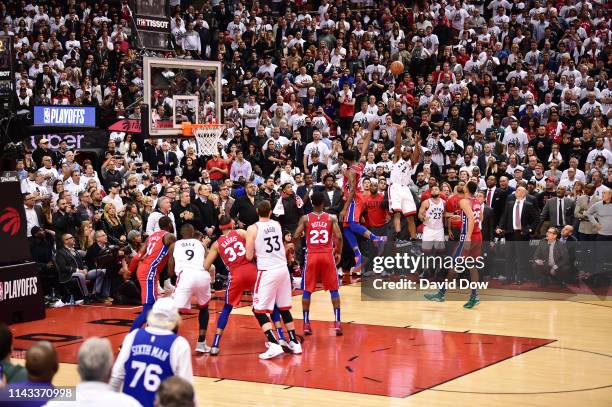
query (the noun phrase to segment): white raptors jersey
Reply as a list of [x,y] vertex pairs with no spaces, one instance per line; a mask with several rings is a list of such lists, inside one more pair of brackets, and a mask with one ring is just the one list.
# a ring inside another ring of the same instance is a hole
[[255,241],[255,251],[257,262],[257,269],[264,270],[285,267],[287,263],[285,250],[283,242],[283,236],[281,227],[278,221],[270,220],[263,222],[259,221],[256,223],[257,227],[257,235]]
[[391,184],[397,184],[403,186],[409,186],[411,182],[412,169],[412,165],[410,161],[407,161],[401,158],[399,160],[391,165],[391,171],[390,178]]
[[202,243],[196,239],[183,239],[175,242],[174,246],[173,255],[176,273],[186,270],[204,271],[205,249]]
[[429,205],[428,209],[424,212],[429,219],[425,224],[425,226],[431,229],[438,230],[443,230],[444,227],[443,222],[443,218],[445,206],[445,201],[439,198],[439,201],[436,205],[432,198],[428,199]]

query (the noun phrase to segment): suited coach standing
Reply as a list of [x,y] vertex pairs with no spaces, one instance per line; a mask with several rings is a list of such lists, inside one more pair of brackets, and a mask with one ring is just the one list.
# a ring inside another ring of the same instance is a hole
[[552,226],[556,228],[560,229],[567,225],[574,225],[574,219],[575,201],[570,198],[565,196],[566,192],[566,187],[562,186],[558,186],[556,193],[556,197],[547,200],[541,214],[541,224],[548,222],[548,226]]
[[496,234],[505,236],[506,244],[506,273],[505,271],[506,282],[512,282],[521,285],[528,267],[528,261],[524,251],[528,249],[528,244],[531,235],[535,232],[540,220],[539,214],[535,206],[526,200],[527,190],[522,186],[517,188],[514,199],[507,202],[504,212],[496,229]]

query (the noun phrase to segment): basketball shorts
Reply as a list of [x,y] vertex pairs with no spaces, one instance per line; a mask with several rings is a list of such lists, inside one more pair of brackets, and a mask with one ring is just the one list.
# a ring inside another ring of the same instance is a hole
[[439,250],[443,250],[445,246],[445,240],[444,229],[435,229],[425,226],[423,230],[422,237],[422,248],[424,251]]
[[349,205],[346,212],[346,217],[344,221],[345,226],[347,226],[349,222],[355,222],[359,223],[360,221],[361,215],[363,211],[363,206],[360,200],[353,200]]
[[292,305],[292,287],[289,272],[285,263],[281,266],[264,270],[258,269],[257,279],[255,285],[253,297],[253,304],[254,312],[259,313],[271,313],[276,305],[281,310],[289,310]]
[[470,242],[465,241],[463,236],[460,237],[460,241],[456,243],[455,249],[453,252],[453,258],[462,257],[470,257],[474,258],[481,256],[482,252],[482,234],[473,234]]
[[412,193],[409,187],[396,184],[394,184],[389,187],[389,207],[391,212],[397,213],[399,212],[406,216],[413,215],[416,213],[416,207]]
[[244,291],[249,291],[253,293],[258,273],[255,264],[245,264],[229,272],[228,283],[225,298],[225,302],[235,307],[239,305]]
[[143,305],[148,304],[154,304],[157,299],[157,288],[159,284],[159,275],[161,270],[158,271],[156,267],[152,267],[148,265],[142,264],[138,266],[136,274],[140,285],[141,291],[141,300]]
[[176,287],[172,297],[177,308],[182,309],[191,309],[191,297],[195,297],[197,305],[201,308],[206,306],[209,302],[211,298],[211,278],[209,273],[202,269],[186,269],[177,273]]
[[306,255],[303,279],[302,280],[302,289],[309,292],[314,292],[317,282],[321,281],[324,290],[338,290],[339,286],[334,257],[332,253],[312,252]]

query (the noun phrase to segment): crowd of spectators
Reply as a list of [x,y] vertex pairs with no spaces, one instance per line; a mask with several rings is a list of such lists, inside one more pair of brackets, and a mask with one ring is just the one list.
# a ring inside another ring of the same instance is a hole
[[[597,1],[410,1],[212,1],[171,3],[172,50],[162,55],[179,58],[219,60],[223,62],[222,122],[228,125],[214,157],[198,156],[195,144],[173,139],[144,139],[131,134],[111,133],[106,150],[97,158],[82,158],[63,143],[51,150],[48,139],[40,139],[37,148],[18,161],[33,257],[46,270],[58,269],[59,283],[75,282],[86,299],[108,301],[124,283],[115,279],[133,252],[139,249],[162,215],[171,216],[177,228],[191,222],[209,242],[218,236],[218,217],[228,213],[243,228],[257,221],[255,205],[262,198],[271,201],[276,216],[288,234],[294,231],[300,215],[311,210],[309,195],[317,188],[326,191],[326,210],[337,215],[342,210],[343,152],[352,149],[361,154],[366,132],[373,131],[372,144],[366,148],[362,193],[377,198],[363,217],[366,226],[384,229],[390,218],[384,208],[392,159],[390,152],[397,137],[414,146],[415,134],[420,134],[421,162],[415,167],[412,188],[417,206],[435,184],[447,198],[457,194],[457,187],[471,180],[477,182],[493,215],[488,241],[502,236],[505,207],[522,187],[538,214],[527,237],[543,236],[550,225],[582,240],[612,240],[612,213],[609,206],[612,181],[612,115],[611,40],[609,3]],[[140,117],[140,109],[125,110],[142,95],[142,63],[127,6],[113,2],[32,2],[27,0],[0,3],[1,33],[14,35],[18,109],[30,109],[33,104],[96,105],[105,117]],[[209,81],[191,87],[205,104],[213,97]],[[405,70],[395,75],[390,68],[392,61],[401,61]],[[353,255],[345,252],[342,269],[349,270]],[[164,112],[164,97],[151,110]],[[86,281],[93,281],[90,295]]]

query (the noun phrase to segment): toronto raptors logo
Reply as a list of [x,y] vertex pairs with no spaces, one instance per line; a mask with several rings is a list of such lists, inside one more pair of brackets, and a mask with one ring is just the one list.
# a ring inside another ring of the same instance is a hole
[[20,216],[18,212],[15,208],[11,207],[7,207],[0,216],[0,225],[2,225],[2,232],[8,233],[12,236],[15,236],[19,232],[21,225],[21,220]]

